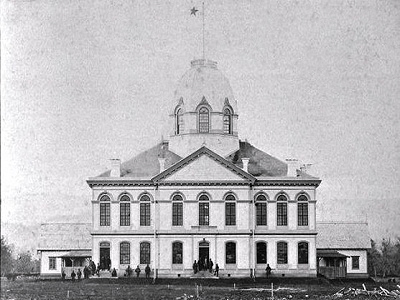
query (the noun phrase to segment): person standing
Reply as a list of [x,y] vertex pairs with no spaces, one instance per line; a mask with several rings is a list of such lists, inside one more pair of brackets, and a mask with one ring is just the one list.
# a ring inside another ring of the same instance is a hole
[[150,274],[151,270],[148,264],[147,265],[145,269],[145,272],[146,278],[150,278]]
[[135,270],[135,271],[137,275],[137,277],[139,277],[141,270],[138,264],[137,267]]
[[74,270],[72,270],[71,276],[73,283],[75,281],[76,273],[75,274]]
[[266,269],[266,275],[268,279],[271,273],[271,269],[268,263]]
[[195,260],[192,267],[193,269],[194,274],[196,274],[198,271],[198,265],[196,261],[197,260]]
[[209,264],[209,272],[212,273],[213,267],[213,263],[211,258],[210,257]]
[[219,268],[218,264],[216,264],[215,269],[215,274],[218,278],[219,276]]
[[81,279],[82,273],[80,269],[78,269],[77,273],[78,281],[82,280]]

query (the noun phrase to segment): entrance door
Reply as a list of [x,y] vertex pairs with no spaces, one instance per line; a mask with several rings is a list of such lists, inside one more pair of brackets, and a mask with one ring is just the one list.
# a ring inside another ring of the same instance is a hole
[[198,259],[199,270],[206,270],[208,269],[209,251],[209,242],[204,241],[199,243],[199,261]]
[[110,251],[110,243],[106,242],[102,242],[101,244],[100,242],[100,269],[103,270],[110,270],[111,266]]

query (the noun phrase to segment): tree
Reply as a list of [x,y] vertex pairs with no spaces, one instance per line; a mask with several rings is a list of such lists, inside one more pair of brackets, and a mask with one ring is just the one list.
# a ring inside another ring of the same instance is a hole
[[12,272],[13,270],[14,264],[14,260],[12,255],[12,251],[11,247],[7,243],[4,236],[1,236],[1,275],[4,276],[4,275]]
[[368,257],[367,259],[368,263],[368,272],[370,276],[372,276],[377,277],[377,273],[380,273],[380,268],[381,254],[378,249],[375,241],[371,239],[371,249],[369,249],[367,253]]
[[32,259],[32,254],[28,251],[29,252],[24,252],[19,254],[15,262],[15,272],[18,273],[28,274],[29,273],[34,273],[38,271],[37,269],[37,265],[36,260]]

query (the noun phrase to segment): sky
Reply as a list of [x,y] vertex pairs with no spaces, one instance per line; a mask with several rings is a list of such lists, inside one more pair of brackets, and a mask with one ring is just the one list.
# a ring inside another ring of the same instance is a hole
[[[202,15],[189,15],[192,7],[202,10],[200,1],[95,1],[48,1],[44,0],[1,2],[1,223],[15,229],[3,233],[20,248],[34,242],[21,239],[20,224],[33,228],[43,222],[91,221],[91,193],[85,179],[98,175],[108,168],[111,157],[126,160],[155,145],[168,136],[167,115],[176,104],[173,94],[180,78],[190,66],[190,61],[202,56]],[[400,2],[396,0],[248,1],[227,1],[205,0],[205,57],[218,62],[218,67],[229,80],[239,107],[239,137],[248,141],[258,148],[280,159],[295,158],[312,165],[310,173],[323,181],[317,190],[317,219],[323,221],[368,222],[372,239],[400,236]]]

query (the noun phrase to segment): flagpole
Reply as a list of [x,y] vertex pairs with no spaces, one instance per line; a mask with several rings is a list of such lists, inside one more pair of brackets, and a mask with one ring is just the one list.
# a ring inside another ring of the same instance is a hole
[[203,54],[203,58],[205,61],[205,15],[204,2],[202,2],[203,18],[203,41],[202,45],[203,47],[202,46]]

